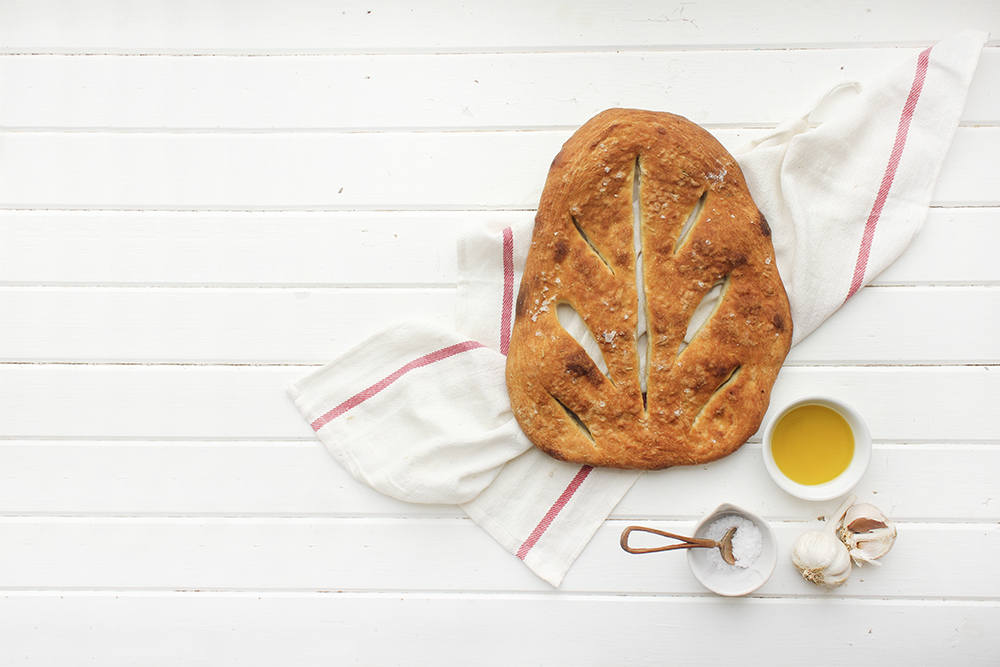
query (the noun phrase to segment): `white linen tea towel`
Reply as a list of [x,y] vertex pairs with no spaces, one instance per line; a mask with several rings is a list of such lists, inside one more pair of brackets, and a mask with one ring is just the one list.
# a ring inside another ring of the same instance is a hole
[[925,50],[861,93],[836,115],[810,131],[806,117],[786,120],[769,137],[757,141],[748,152],[736,155],[752,195],[771,226],[779,273],[790,296],[795,345],[901,254],[923,226],[938,175],[955,134],[979,56],[989,36],[985,31],[966,30]]
[[[459,283],[455,331],[404,322],[377,335],[288,388],[289,395],[335,459],[358,480],[390,496],[412,502],[458,504],[482,528],[544,580],[557,587],[590,539],[641,473],[579,466],[554,460],[533,447],[515,423],[508,401],[503,374],[515,298],[533,226],[528,218],[518,225],[473,230],[459,242]],[[759,208],[770,223],[778,268],[790,297],[796,344],[897,257],[922,227],[936,179],[958,124],[986,33],[970,29],[934,45],[863,91],[834,117],[811,130],[805,117],[784,121],[773,134],[736,156]]]

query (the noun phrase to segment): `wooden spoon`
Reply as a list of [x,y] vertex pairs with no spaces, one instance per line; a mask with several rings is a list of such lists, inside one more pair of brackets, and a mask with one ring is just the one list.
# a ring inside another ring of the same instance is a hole
[[[626,551],[634,554],[693,548],[718,548],[724,561],[735,566],[736,560],[733,554],[732,540],[737,528],[733,527],[728,530],[720,541],[703,538],[686,537],[656,529],[637,526],[629,526],[623,531],[620,541],[621,547]],[[637,548],[628,546],[628,537],[632,531],[643,531],[670,538],[680,540],[682,543],[650,548]]]

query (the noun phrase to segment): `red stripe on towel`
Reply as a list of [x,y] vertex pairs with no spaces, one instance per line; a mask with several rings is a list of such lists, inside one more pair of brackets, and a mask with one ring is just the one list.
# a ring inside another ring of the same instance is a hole
[[519,548],[516,555],[523,560],[549,527],[552,522],[573,496],[593,469],[590,465],[583,465],[576,475],[525,541]]
[[311,423],[312,428],[317,431],[327,423],[374,396],[392,384],[401,377],[412,370],[434,363],[466,351],[482,347],[484,346],[475,341],[468,341],[450,346],[415,359],[383,379],[355,395],[324,414]]
[[[501,319],[500,344],[501,353],[506,356],[509,351],[514,298],[513,235],[511,228],[504,228],[503,233],[503,270],[504,280]],[[549,527],[554,520],[578,490],[593,469],[590,465],[583,465],[533,530],[529,536],[520,546],[516,554],[518,558],[523,560]]]
[[508,353],[510,340],[513,304],[514,275],[513,258],[513,237],[512,230],[509,226],[503,230],[503,280],[504,278],[501,319],[500,342],[500,351],[505,357]]
[[902,156],[912,118],[926,77],[931,49],[929,48],[919,54],[914,79],[900,119],[894,145],[876,198],[865,227],[853,277],[847,299],[854,295],[862,286],[868,262],[875,230],[886,201]]

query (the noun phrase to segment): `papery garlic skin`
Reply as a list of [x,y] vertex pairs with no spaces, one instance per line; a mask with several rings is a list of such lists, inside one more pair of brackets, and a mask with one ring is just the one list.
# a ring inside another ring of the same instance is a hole
[[880,565],[876,560],[886,554],[893,546],[897,536],[896,528],[892,521],[878,508],[868,503],[858,503],[849,508],[839,523],[837,530],[837,536],[846,546],[851,557],[859,566],[866,562],[876,565]]
[[851,560],[848,549],[831,531],[810,530],[799,536],[792,548],[791,559],[806,580],[816,585],[832,588],[839,587],[847,581],[851,572]]

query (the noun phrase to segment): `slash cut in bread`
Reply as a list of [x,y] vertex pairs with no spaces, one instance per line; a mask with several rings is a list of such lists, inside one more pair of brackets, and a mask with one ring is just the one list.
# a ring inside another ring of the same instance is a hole
[[[650,111],[615,109],[600,113],[580,128],[564,145],[551,165],[537,214],[531,246],[516,303],[515,320],[506,367],[508,391],[516,420],[534,445],[557,459],[594,466],[646,470],[710,462],[734,452],[758,429],[769,402],[771,388],[791,344],[792,326],[788,300],[775,264],[770,229],[754,203],[736,161],[707,131],[677,115]],[[696,332],[691,320],[714,300],[714,309]],[[567,329],[574,320],[581,331],[573,335]]]

